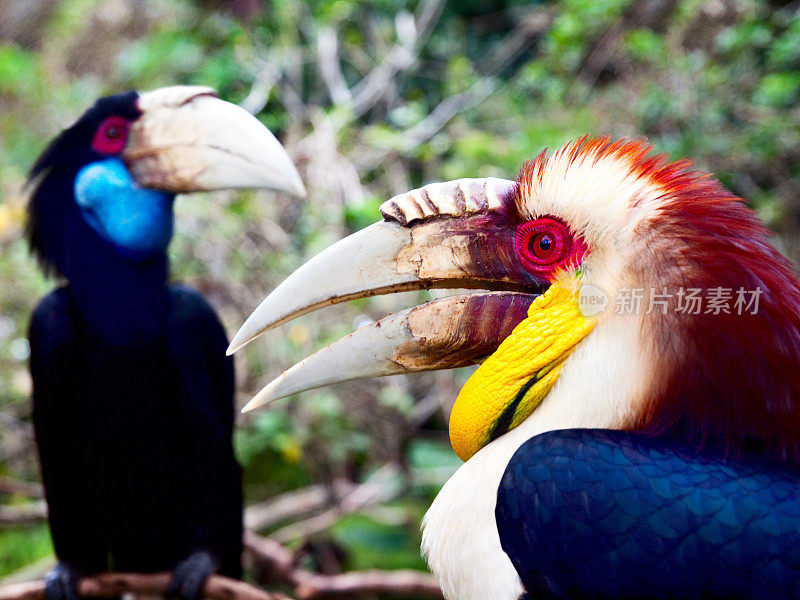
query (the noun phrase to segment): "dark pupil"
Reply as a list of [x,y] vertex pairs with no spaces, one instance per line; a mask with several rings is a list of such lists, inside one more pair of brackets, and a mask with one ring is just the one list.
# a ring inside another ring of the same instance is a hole
[[115,126],[110,126],[107,130],[107,138],[112,139],[119,137],[119,131],[117,127]]
[[541,237],[539,242],[539,246],[542,251],[547,252],[551,250],[552,244],[552,240],[547,234]]

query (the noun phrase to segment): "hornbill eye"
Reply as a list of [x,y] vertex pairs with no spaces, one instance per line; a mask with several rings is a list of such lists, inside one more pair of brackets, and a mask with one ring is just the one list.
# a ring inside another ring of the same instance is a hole
[[129,122],[122,117],[112,116],[103,121],[97,131],[92,142],[92,149],[103,154],[119,154],[125,148],[129,126]]
[[565,260],[572,264],[578,264],[585,251],[585,246],[579,238],[575,238],[566,225],[559,220],[547,217],[543,217],[532,221],[526,222],[519,226],[516,233],[516,247],[518,255],[525,266],[534,270],[541,270],[543,266],[549,268],[561,265]]
[[554,242],[550,235],[545,233],[541,233],[533,238],[533,244],[529,245],[529,248],[541,258],[548,258],[552,251]]

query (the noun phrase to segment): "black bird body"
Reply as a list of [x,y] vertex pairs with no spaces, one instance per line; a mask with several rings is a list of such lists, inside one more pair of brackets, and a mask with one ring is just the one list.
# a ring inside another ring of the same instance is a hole
[[195,289],[169,284],[166,249],[173,232],[174,193],[235,187],[268,187],[303,194],[299,176],[277,140],[250,114],[216,98],[210,88],[174,87],[141,94],[131,92],[101,99],[48,147],[31,170],[33,190],[29,206],[29,244],[45,269],[59,274],[67,282],[38,303],[30,327],[35,426],[54,546],[61,564],[49,581],[50,596],[74,597],[74,576],[112,569],[141,572],[173,570],[172,591],[190,599],[196,597],[206,576],[215,570],[232,577],[240,577],[242,522],[241,472],[233,453],[234,380],[232,359],[226,356],[227,337],[214,311]]
[[220,573],[239,578],[242,531],[240,477],[231,442],[233,422],[233,372],[231,359],[225,357],[226,337],[213,311],[197,292],[184,286],[167,286],[163,280],[147,301],[127,315],[116,315],[130,326],[147,317],[159,323],[146,337],[134,336],[125,341],[111,339],[95,326],[66,285],[46,297],[36,309],[31,326],[32,370],[35,383],[34,416],[54,544],[58,557],[79,572],[88,573],[107,570],[150,571],[169,569],[198,549],[210,551],[220,562]]

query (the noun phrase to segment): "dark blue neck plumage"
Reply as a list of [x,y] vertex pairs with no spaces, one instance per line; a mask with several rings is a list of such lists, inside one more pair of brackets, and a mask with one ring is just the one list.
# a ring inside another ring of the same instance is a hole
[[167,318],[168,304],[168,292],[166,282],[168,271],[166,253],[161,253],[143,262],[135,262],[116,253],[105,241],[93,236],[92,240],[86,240],[70,252],[70,266],[67,276],[73,297],[92,335],[97,336],[113,346],[136,346],[162,335]]

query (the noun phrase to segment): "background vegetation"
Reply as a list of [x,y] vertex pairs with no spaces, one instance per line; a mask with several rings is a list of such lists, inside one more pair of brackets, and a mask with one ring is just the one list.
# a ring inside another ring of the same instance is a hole
[[[26,327],[33,305],[57,282],[41,277],[23,241],[25,173],[48,140],[103,94],[175,84],[207,84],[254,113],[278,135],[293,156],[310,192],[305,203],[270,193],[222,193],[182,198],[177,204],[177,235],[170,249],[174,277],[201,289],[218,309],[230,333],[286,274],[335,240],[378,219],[378,204],[395,194],[432,181],[473,176],[513,177],[523,160],[584,133],[648,137],[657,148],[675,157],[691,156],[752,205],[779,236],[778,243],[796,263],[800,255],[800,3],[754,0],[573,0],[533,3],[509,0],[313,1],[0,0],[0,483],[0,578],[50,557],[46,526],[37,518],[36,490],[16,483],[38,479],[30,422]],[[289,513],[264,519],[251,510],[249,524],[298,550],[309,565],[324,572],[365,568],[425,568],[418,554],[420,515],[458,462],[447,443],[446,418],[464,371],[355,383],[305,394],[239,420],[236,446],[245,470],[248,502],[255,505],[299,488]],[[239,403],[288,366],[364,322],[419,301],[427,294],[408,294],[333,307],[270,333],[238,356]]]

